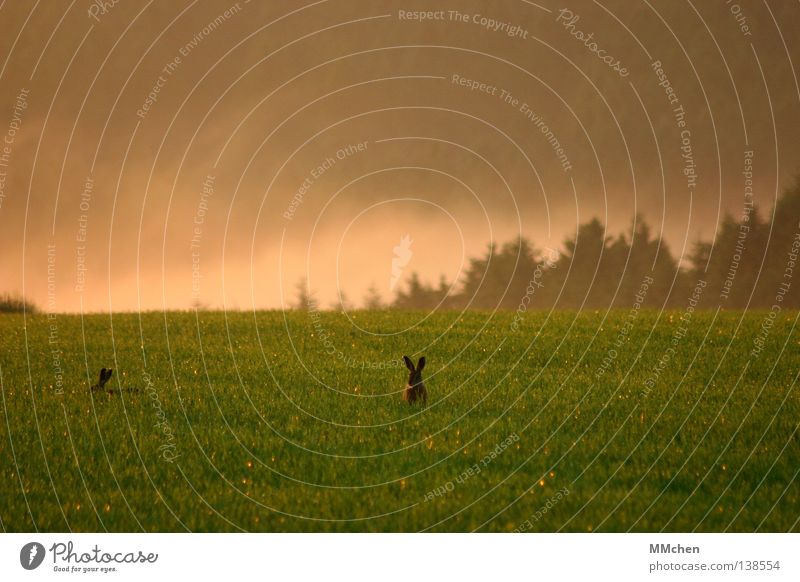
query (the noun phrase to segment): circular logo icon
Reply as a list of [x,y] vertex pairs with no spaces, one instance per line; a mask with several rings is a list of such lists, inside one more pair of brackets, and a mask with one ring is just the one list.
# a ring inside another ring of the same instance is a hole
[[44,546],[37,542],[30,542],[23,546],[20,552],[20,562],[23,568],[27,570],[33,570],[40,566],[44,559],[46,554]]

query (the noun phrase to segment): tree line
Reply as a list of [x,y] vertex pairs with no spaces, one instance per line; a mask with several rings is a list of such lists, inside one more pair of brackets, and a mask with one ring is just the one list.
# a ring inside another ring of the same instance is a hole
[[[635,300],[645,307],[683,309],[691,299],[701,309],[771,309],[775,304],[784,309],[800,308],[800,266],[797,262],[800,249],[800,177],[780,198],[767,220],[755,206],[744,206],[740,217],[726,216],[712,241],[696,241],[681,264],[641,216],[636,216],[627,232],[612,237],[597,218],[580,225],[575,235],[566,240],[561,250],[537,249],[524,237],[500,245],[490,244],[482,256],[471,259],[460,281],[449,282],[443,277],[435,284],[423,282],[417,273],[412,273],[390,302],[384,303],[375,289],[371,288],[362,307],[374,309],[520,309],[584,309],[629,308]],[[308,303],[308,292],[301,283],[298,287],[302,299]],[[646,281],[646,294],[641,292]]]

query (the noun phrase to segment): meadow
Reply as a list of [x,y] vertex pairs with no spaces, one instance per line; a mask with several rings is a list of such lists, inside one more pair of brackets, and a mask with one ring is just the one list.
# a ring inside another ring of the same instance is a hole
[[[800,366],[797,312],[698,312],[682,322],[680,311],[605,312],[434,312],[186,312],[73,315],[0,315],[0,521],[3,531],[645,531],[800,531],[800,401],[796,382]],[[400,396],[408,376],[402,355],[427,357],[428,407],[409,407]],[[102,366],[115,369],[108,386],[119,393],[90,392]]]

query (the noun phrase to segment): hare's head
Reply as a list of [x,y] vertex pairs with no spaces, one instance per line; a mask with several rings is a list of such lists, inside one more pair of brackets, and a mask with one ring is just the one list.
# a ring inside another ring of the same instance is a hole
[[104,389],[106,383],[111,377],[113,373],[113,369],[102,368],[100,371],[100,375],[98,383],[91,389]]
[[409,376],[408,385],[413,387],[423,383],[422,372],[426,361],[424,356],[419,358],[417,366],[415,367],[412,361],[408,356],[404,356],[403,358],[406,365],[409,370]]

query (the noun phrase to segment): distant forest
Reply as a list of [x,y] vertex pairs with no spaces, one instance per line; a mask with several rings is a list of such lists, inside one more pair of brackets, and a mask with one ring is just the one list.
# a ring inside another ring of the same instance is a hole
[[[471,259],[461,280],[449,283],[443,277],[435,286],[424,282],[413,272],[390,303],[385,304],[373,288],[362,304],[364,308],[407,309],[521,309],[605,309],[610,307],[629,308],[636,301],[648,308],[684,308],[693,296],[697,308],[770,309],[776,305],[783,309],[800,308],[800,266],[797,262],[800,249],[800,183],[799,179],[779,198],[773,216],[766,220],[754,206],[744,205],[740,217],[726,216],[714,240],[695,242],[681,267],[664,241],[654,237],[652,228],[639,216],[634,217],[630,231],[612,238],[599,220],[594,219],[580,226],[576,236],[566,241],[558,252],[539,250],[524,238],[500,245],[489,245],[483,257]],[[302,284],[298,286],[298,307],[308,308],[311,297]],[[647,283],[646,293],[641,293],[643,282]]]

